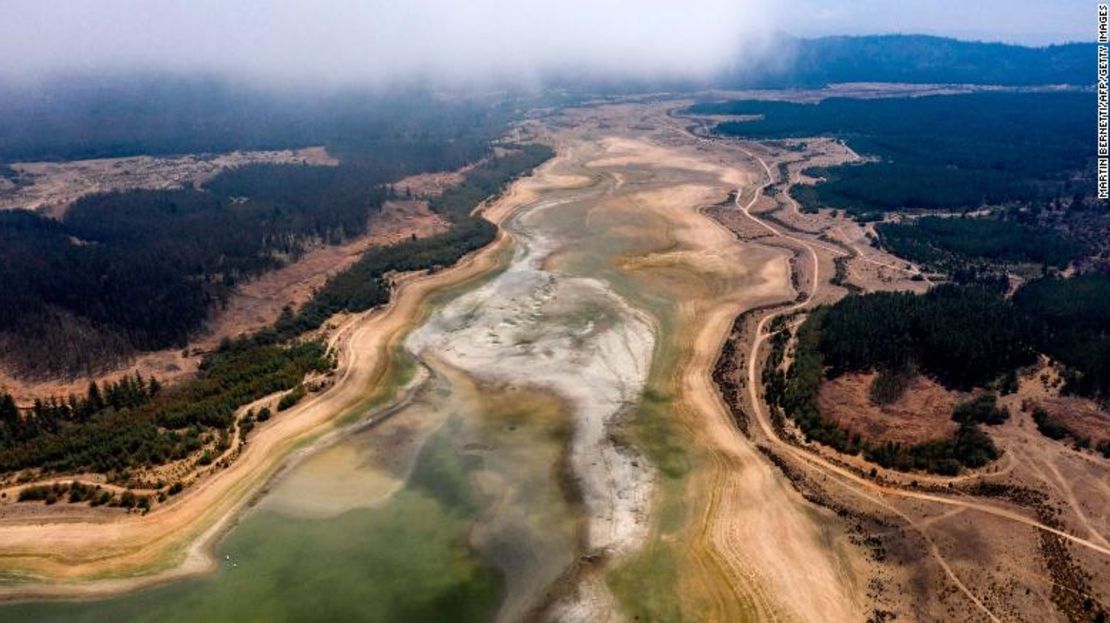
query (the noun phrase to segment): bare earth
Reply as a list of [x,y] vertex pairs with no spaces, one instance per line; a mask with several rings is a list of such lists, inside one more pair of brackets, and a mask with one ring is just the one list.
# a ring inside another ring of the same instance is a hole
[[83,196],[96,193],[137,189],[170,189],[192,186],[197,188],[223,170],[249,164],[296,164],[335,165],[339,162],[328,155],[323,147],[309,147],[304,149],[273,151],[239,151],[221,154],[168,157],[140,156],[60,162],[36,162],[14,163],[9,165],[20,174],[19,185],[0,189],[0,209],[20,208],[37,211],[56,218],[62,216],[69,205]]
[[[828,142],[808,139],[802,152],[795,151],[799,142],[759,144],[706,138],[704,142],[735,145],[764,170],[764,187],[778,190],[773,197],[737,195],[734,212],[723,206],[715,211],[741,237],[794,250],[796,282],[803,295],[794,303],[746,317],[734,331],[725,368],[728,378],[743,390],[728,396],[735,412],[739,411],[752,439],[777,463],[796,488],[815,504],[834,509],[851,527],[854,542],[868,554],[870,564],[867,597],[871,620],[923,620],[998,621],[1083,620],[1110,602],[1110,522],[1104,501],[1110,489],[1110,463],[1088,451],[1079,452],[1039,435],[1021,404],[1029,395],[1037,374],[1022,380],[1022,390],[1001,400],[1014,415],[1007,424],[987,429],[1004,453],[1001,459],[981,470],[951,478],[889,471],[803,440],[789,424],[777,430],[762,399],[759,379],[770,321],[844,296],[846,286],[864,290],[924,290],[932,279],[916,266],[869,247],[866,230],[828,213],[803,215],[784,189],[793,183],[807,183],[799,170],[837,149]],[[858,397],[824,396],[846,420],[875,425],[866,410],[846,414]],[[689,127],[704,137],[699,120],[688,120]],[[922,403],[920,415],[930,418],[931,407]],[[1074,421],[1098,416],[1080,416],[1073,404]],[[786,180],[777,170],[786,164]]]
[[[850,547],[847,534],[832,513],[809,505],[737,429],[710,378],[712,366],[737,312],[793,297],[787,253],[779,249],[738,242],[732,233],[702,212],[738,187],[749,192],[759,178],[759,170],[730,150],[707,150],[667,118],[665,106],[605,106],[568,112],[550,123],[555,138],[567,137],[604,147],[604,155],[588,160],[590,170],[617,178],[617,191],[643,179],[662,188],[630,195],[630,208],[643,215],[646,230],[649,214],[660,218],[660,252],[629,259],[623,268],[644,273],[645,288],[666,288],[688,301],[678,308],[677,334],[671,337],[679,349],[674,367],[668,374],[677,394],[668,416],[704,458],[684,481],[681,505],[689,508],[689,522],[673,532],[654,525],[647,541],[657,538],[680,543],[677,575],[682,579],[674,597],[687,616],[701,620],[767,620],[860,621],[865,610],[861,555]],[[579,620],[582,609],[557,610],[559,618]],[[589,153],[588,146],[559,151],[567,157]],[[601,203],[597,220],[609,226]],[[651,573],[636,566],[628,573]]]
[[1045,409],[1050,416],[1060,421],[1080,435],[1089,439],[1092,445],[1097,445],[1100,441],[1110,440],[1110,414],[1096,403],[1091,400],[1073,396],[1055,396],[1036,401],[1036,405]]
[[958,425],[950,418],[958,396],[925,377],[918,376],[898,400],[888,405],[874,405],[869,398],[869,389],[875,373],[862,374],[847,374],[822,384],[818,394],[818,405],[823,415],[849,431],[860,433],[865,439],[885,442],[890,441],[910,445],[951,437]]

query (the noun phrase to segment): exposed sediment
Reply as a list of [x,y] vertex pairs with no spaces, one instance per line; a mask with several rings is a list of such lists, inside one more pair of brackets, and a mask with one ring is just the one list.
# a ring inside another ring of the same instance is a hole
[[510,268],[485,285],[450,302],[409,338],[408,348],[422,358],[431,355],[485,383],[540,388],[565,398],[571,406],[573,431],[569,451],[570,474],[577,482],[586,516],[588,556],[614,556],[630,552],[646,536],[652,477],[646,461],[632,448],[617,444],[609,429],[623,411],[638,400],[644,385],[655,340],[651,320],[621,299],[601,280],[544,269],[544,262],[560,244],[546,234],[539,218],[545,209],[558,209],[559,200],[539,203],[505,224],[518,244]]

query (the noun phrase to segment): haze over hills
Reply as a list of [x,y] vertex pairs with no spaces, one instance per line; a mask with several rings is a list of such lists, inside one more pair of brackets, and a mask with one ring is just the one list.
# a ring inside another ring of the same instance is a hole
[[[840,623],[1054,621],[1106,623],[1110,613],[1110,348],[1110,212],[1099,198],[1095,43],[1067,43],[1089,8],[1074,0],[1047,7],[1032,0],[797,0],[570,0],[559,2],[407,0],[196,0],[192,2],[9,0],[18,9],[0,19],[0,620],[39,621],[707,621]],[[900,33],[909,25],[934,33],[981,32],[998,41],[1057,41],[1043,48]]]
[[[216,151],[231,149],[278,149],[319,143],[348,156],[359,142],[380,143],[374,136],[397,122],[397,114],[418,115],[427,124],[432,117],[430,111],[445,104],[470,108],[474,123],[496,122],[537,97],[537,92],[513,83],[468,103],[453,95],[403,82],[396,88],[385,91],[356,87],[312,93],[300,90],[276,91],[226,77],[155,73],[123,74],[117,73],[64,76],[46,80],[29,89],[18,84],[0,85],[0,162]],[[547,86],[581,93],[736,88],[818,87],[841,82],[888,82],[1024,86],[1035,85],[1087,85],[1096,67],[1092,44],[1075,43],[1037,48],[911,35],[884,35],[856,37],[780,38],[773,47],[776,53],[759,55],[766,63],[742,62],[709,78],[692,81],[625,79],[590,80],[554,74]]]
[[742,72],[734,78],[724,77],[717,81],[738,87],[820,86],[833,83],[863,82],[955,83],[1019,86],[1057,84],[1086,85],[1091,83],[1097,59],[1093,43],[1068,43],[1038,47],[1029,47],[1010,44],[960,40],[935,36],[894,34],[869,36],[832,36],[808,39],[785,37],[776,48],[791,58],[781,70],[772,65],[769,72]]

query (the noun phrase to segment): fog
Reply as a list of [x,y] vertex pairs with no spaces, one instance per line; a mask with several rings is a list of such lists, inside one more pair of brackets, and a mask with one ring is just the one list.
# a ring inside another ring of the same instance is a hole
[[553,73],[594,78],[698,78],[727,65],[754,64],[765,55],[776,15],[769,2],[758,0],[566,0],[551,3],[520,0],[363,0],[299,2],[287,0],[110,0],[74,2],[70,0],[3,0],[0,10],[0,78],[39,78],[58,72],[151,70],[218,73],[276,84],[311,82],[384,84],[401,79],[431,80],[452,85],[491,84],[506,81],[536,82]]

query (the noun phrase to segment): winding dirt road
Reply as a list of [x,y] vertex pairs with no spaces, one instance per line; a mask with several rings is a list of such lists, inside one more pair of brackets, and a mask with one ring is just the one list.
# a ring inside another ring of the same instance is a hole
[[[821,284],[818,248],[842,256],[844,252],[805,238],[788,233],[752,214],[751,210],[766,189],[775,183],[771,168],[764,159],[748,149],[739,149],[760,165],[765,179],[745,203],[741,203],[742,188],[735,191],[734,207],[745,217],[772,236],[805,249],[811,263],[809,278],[810,284],[797,302],[768,312],[757,319],[746,363],[746,382],[751,410],[762,434],[775,448],[808,465],[850,494],[862,498],[900,518],[923,539],[928,552],[956,588],[989,620],[997,622],[1001,619],[960,578],[941,552],[928,530],[928,523],[915,520],[883,498],[887,496],[926,501],[952,507],[952,514],[965,511],[972,511],[1011,521],[1043,531],[1105,556],[1110,556],[1110,551],[1104,537],[1089,528],[1089,523],[1081,511],[1078,518],[1092,531],[1092,538],[1088,539],[1046,524],[1017,511],[978,500],[962,499],[904,488],[883,486],[817,454],[800,447],[780,437],[772,425],[761,395],[761,376],[762,346],[772,336],[766,329],[776,319],[812,307]],[[930,482],[958,482],[962,477],[950,478],[925,478]],[[924,275],[919,268],[911,264],[908,268],[891,266],[918,275]],[[798,207],[786,188],[784,192],[796,212]],[[884,265],[870,258],[856,258]],[[692,134],[696,139],[705,141],[709,139]],[[1077,508],[1079,504],[1072,498],[1071,505]]]

